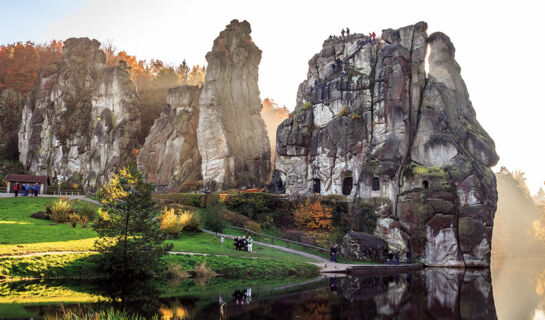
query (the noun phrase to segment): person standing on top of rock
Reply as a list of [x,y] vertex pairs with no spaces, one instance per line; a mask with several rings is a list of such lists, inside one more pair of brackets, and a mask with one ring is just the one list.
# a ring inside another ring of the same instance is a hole
[[345,30],[343,28],[341,34],[344,39],[345,34]]
[[373,42],[377,41],[376,40],[376,35],[374,31],[371,35],[372,37]]
[[350,34],[350,30],[347,26],[346,31],[347,38]]
[[165,112],[168,116],[169,115],[171,108],[170,104],[165,104]]

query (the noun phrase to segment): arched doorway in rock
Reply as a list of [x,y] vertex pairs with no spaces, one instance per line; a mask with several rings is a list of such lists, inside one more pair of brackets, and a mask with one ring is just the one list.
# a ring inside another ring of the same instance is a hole
[[313,179],[313,183],[312,188],[314,194],[320,194],[321,190],[321,183],[320,179]]
[[348,176],[344,178],[342,182],[342,194],[345,195],[350,195],[353,187],[353,180],[352,176]]
[[372,189],[373,191],[377,191],[380,190],[380,182],[378,177],[373,177],[372,182]]
[[424,189],[429,189],[429,181],[427,180],[423,180],[422,185]]

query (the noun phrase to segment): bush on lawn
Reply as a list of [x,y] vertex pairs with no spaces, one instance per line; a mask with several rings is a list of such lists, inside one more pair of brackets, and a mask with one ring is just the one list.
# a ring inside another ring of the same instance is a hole
[[50,206],[46,206],[46,212],[50,211],[51,219],[58,223],[64,223],[70,221],[70,214],[74,213],[71,205],[67,198],[61,197],[55,202]]
[[176,212],[173,208],[169,209],[165,207],[163,214],[161,217],[161,229],[171,234],[174,238],[178,238],[180,231],[199,231],[200,222],[198,217],[195,213],[187,211],[180,211]]

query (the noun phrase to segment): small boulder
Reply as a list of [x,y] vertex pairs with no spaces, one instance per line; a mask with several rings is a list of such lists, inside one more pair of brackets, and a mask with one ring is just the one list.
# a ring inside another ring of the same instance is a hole
[[362,232],[350,232],[344,236],[340,248],[341,255],[344,257],[356,260],[370,262],[381,262],[385,260],[388,248],[387,243],[381,238]]
[[33,213],[30,217],[39,219],[50,220],[50,217],[46,212],[40,211]]

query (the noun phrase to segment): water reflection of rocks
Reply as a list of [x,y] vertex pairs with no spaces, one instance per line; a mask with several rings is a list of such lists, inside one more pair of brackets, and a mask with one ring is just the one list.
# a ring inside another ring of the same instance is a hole
[[[409,274],[389,276],[378,276],[361,278],[349,277],[340,279],[342,296],[352,303],[352,310],[345,316],[348,318],[357,319],[359,315],[353,313],[355,305],[360,301],[366,306],[362,310],[365,318],[408,319],[497,319],[492,292],[490,271],[486,269],[441,269],[433,268],[414,274]],[[341,319],[346,317],[342,314]]]

